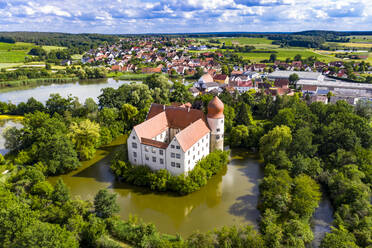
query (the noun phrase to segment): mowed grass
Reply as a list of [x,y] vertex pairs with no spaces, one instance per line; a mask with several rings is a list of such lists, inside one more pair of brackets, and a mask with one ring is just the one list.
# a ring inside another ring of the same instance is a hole
[[[288,58],[292,59],[298,54],[302,56],[302,58],[306,58],[311,56],[315,56],[318,60],[326,62],[328,62],[336,60],[336,58],[331,56],[323,55],[317,53],[312,50],[308,49],[291,49],[282,48],[278,49],[273,49],[273,51],[276,51],[277,59],[282,61],[287,59]],[[238,53],[239,56],[243,56],[243,58],[251,60],[253,62],[259,62],[263,60],[267,60],[271,57],[270,56],[271,53],[254,53],[250,52],[252,53]]]
[[1,43],[0,41],[0,63],[19,63],[24,62],[24,60],[30,50],[34,45],[30,43],[24,43],[18,42],[14,44],[6,43]]

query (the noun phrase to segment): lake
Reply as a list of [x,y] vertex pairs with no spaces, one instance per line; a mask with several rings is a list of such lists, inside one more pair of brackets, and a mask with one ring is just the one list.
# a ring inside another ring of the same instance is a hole
[[115,89],[119,88],[122,84],[128,84],[132,81],[127,81],[115,80],[111,78],[106,79],[94,80],[88,80],[78,81],[74,83],[58,84],[43,85],[32,88],[20,89],[16,89],[8,92],[0,93],[0,102],[11,102],[14,104],[18,104],[21,102],[26,102],[29,98],[33,97],[40,102],[44,103],[49,99],[50,94],[54,93],[58,93],[63,97],[67,97],[68,95],[77,96],[82,104],[87,98],[91,97],[98,103],[98,96],[101,95],[101,90],[107,87],[111,87]]

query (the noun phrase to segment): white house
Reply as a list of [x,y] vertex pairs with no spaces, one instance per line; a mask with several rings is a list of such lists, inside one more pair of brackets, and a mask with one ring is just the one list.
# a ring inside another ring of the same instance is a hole
[[224,122],[224,117],[223,112],[224,106],[222,102],[218,97],[214,97],[208,105],[208,114],[206,118],[203,111],[186,107],[167,106],[159,104],[152,104],[147,116],[147,120],[140,124],[134,127],[128,138],[127,144],[128,148],[128,157],[131,164],[136,165],[144,165],[148,166],[153,170],[166,169],[173,175],[185,174],[194,169],[197,162],[214,150],[223,148]]

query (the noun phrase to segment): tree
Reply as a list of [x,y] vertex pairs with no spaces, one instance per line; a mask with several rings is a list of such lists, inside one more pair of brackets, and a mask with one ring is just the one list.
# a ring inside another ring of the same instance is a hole
[[270,56],[270,57],[269,61],[273,63],[274,62],[276,61],[277,57],[278,56],[274,53],[273,52]]
[[171,86],[167,78],[162,74],[153,74],[149,76],[144,80],[144,84],[148,86],[152,91],[152,95],[155,102],[163,104],[165,104],[169,102],[169,95]]
[[222,64],[221,70],[222,74],[227,75],[229,75],[229,70],[228,66],[224,64],[223,66]]
[[193,97],[184,84],[177,82],[175,82],[172,87],[170,94],[170,99],[169,97],[170,102],[174,102],[185,103],[191,101]]
[[300,61],[302,58],[303,57],[299,54],[297,54],[296,56],[295,54],[294,60],[296,61]]
[[94,206],[96,215],[102,218],[108,218],[112,216],[115,213],[119,212],[119,207],[116,202],[117,195],[109,193],[107,189],[101,189],[96,195],[94,199]]
[[248,105],[244,103],[240,103],[237,109],[236,118],[235,116],[235,121],[237,125],[252,125],[253,123],[253,119],[251,110],[249,106],[250,105]]
[[313,179],[306,175],[300,175],[294,179],[293,183],[294,183],[292,194],[292,198],[291,207],[292,210],[299,214],[300,218],[305,217],[303,218],[309,219],[312,215],[318,205],[320,198],[321,198],[320,187]]
[[284,109],[280,109],[278,113],[274,118],[273,120],[273,124],[277,126],[284,125],[288,126],[289,127],[293,130],[294,130],[296,126],[295,119],[295,114],[293,109],[291,108],[282,108]]
[[123,104],[123,105],[120,111],[119,112],[119,116],[123,124],[124,128],[125,131],[129,131],[132,130],[133,126],[137,124],[139,121],[137,119],[139,112],[136,107],[133,106],[129,104]]
[[299,77],[298,74],[294,73],[290,75],[289,78],[289,82],[297,88],[297,82],[299,81]]
[[63,116],[65,111],[69,111],[72,109],[73,105],[73,100],[75,100],[71,97],[63,98],[58,94],[51,94],[49,98],[46,102],[46,108],[47,108],[49,113],[52,114],[57,113]]
[[68,135],[72,142],[75,146],[81,160],[86,160],[90,159],[94,156],[95,152],[95,148],[98,146],[100,138],[100,128],[99,124],[92,122],[88,119],[78,122],[72,122],[70,126],[70,131]]
[[79,244],[73,233],[69,232],[59,226],[60,225],[46,223],[37,221],[31,225],[26,228],[16,239],[13,247],[17,248],[28,247],[38,247],[53,248],[57,247],[66,248],[78,248]]
[[61,178],[60,177],[57,181],[57,182],[54,187],[54,189],[52,193],[52,200],[61,204],[63,204],[70,200],[70,192],[68,188]]
[[79,167],[80,165],[77,155],[76,151],[74,150],[74,146],[71,141],[65,135],[57,134],[52,136],[49,140],[39,146],[39,156],[36,157],[38,161],[44,162],[42,164],[48,165],[47,174],[50,175],[64,174]]
[[248,127],[244,125],[239,125],[232,128],[230,136],[230,145],[233,147],[243,147],[246,145],[249,134]]
[[356,241],[354,236],[350,233],[342,226],[341,225],[338,229],[334,228],[333,229],[331,233],[327,233],[325,237],[323,239],[321,243],[320,248],[358,248],[359,246],[355,243]]
[[292,137],[290,128],[286,126],[277,126],[272,130],[270,131],[266,134],[260,139],[260,151],[263,156],[265,160],[265,162],[270,162],[272,158],[274,160],[279,151],[287,151],[292,141]]

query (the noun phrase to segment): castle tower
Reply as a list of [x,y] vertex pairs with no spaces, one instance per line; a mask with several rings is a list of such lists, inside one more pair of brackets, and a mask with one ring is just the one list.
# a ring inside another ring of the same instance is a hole
[[224,146],[224,115],[223,113],[224,109],[224,105],[222,101],[216,96],[209,102],[208,106],[208,110],[207,119],[209,126],[211,130],[210,147],[210,151],[212,152],[215,150],[223,150]]

